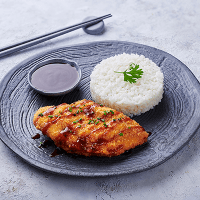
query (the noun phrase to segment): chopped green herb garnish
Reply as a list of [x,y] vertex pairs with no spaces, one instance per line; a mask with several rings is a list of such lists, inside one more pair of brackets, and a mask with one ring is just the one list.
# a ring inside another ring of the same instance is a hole
[[104,111],[104,115],[108,114],[107,113],[107,111]]
[[72,122],[74,123],[78,123],[80,121],[78,120],[74,121]]
[[105,121],[103,125],[106,127],[108,126],[106,124]]
[[130,129],[131,129],[131,127],[127,127]]
[[72,112],[72,107],[69,107],[69,111]]
[[105,122],[105,119],[101,119],[102,122]]
[[99,122],[100,121],[96,121],[95,124],[97,125]]
[[88,124],[93,124],[98,120],[94,119],[93,120],[89,120]]
[[49,118],[53,118],[53,115],[48,115]]
[[117,119],[120,120],[121,120],[121,118]]
[[104,104],[100,104],[101,108],[103,105]]
[[78,109],[76,113],[77,113],[78,115],[79,111]]
[[79,129],[81,126],[82,125],[78,125]]
[[58,115],[55,115],[55,117],[58,117]]
[[60,114],[62,114],[62,111],[59,111]]
[[103,111],[105,116],[106,114],[110,113],[114,114],[114,111],[111,110],[109,111]]
[[119,133],[120,136],[123,136],[123,133]]
[[[119,72],[113,71],[116,73],[123,73],[124,75],[124,81],[129,82],[132,84],[132,83],[136,83],[136,80],[142,77],[143,73],[143,70],[141,69],[139,69],[139,65],[133,63],[131,64],[130,65],[129,69],[128,69],[123,72]],[[134,65],[135,67],[132,66]]]
[[113,119],[113,121],[116,121],[116,119]]
[[83,118],[78,119],[81,121],[82,119]]
[[110,110],[111,114],[114,114],[114,111]]
[[76,116],[75,112],[74,115],[75,116]]
[[43,113],[39,113],[41,114],[38,114],[38,116],[43,116]]

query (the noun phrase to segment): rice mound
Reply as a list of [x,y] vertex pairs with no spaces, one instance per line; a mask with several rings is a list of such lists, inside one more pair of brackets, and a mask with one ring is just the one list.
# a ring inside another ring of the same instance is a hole
[[[163,96],[163,81],[164,77],[159,67],[153,62],[147,58],[142,55],[132,54],[124,54],[116,55],[101,61],[100,63],[96,65],[90,77],[91,78],[90,85],[90,89],[92,97],[95,102],[103,104],[108,107],[118,110],[129,116],[134,115],[138,115],[147,111],[151,109],[160,102]],[[115,73],[114,71],[122,72],[128,69],[132,63],[139,65],[139,69],[142,69],[144,73],[143,72],[142,78],[137,79],[137,83],[132,83],[124,81],[124,75],[121,73]]]

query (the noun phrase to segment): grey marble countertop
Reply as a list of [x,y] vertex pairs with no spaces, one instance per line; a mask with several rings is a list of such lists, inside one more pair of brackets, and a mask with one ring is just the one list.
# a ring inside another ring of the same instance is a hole
[[[104,33],[100,35],[88,35],[81,29],[75,31],[3,58],[0,58],[0,80],[16,65],[26,59],[37,54],[53,49],[87,42],[109,40],[116,40],[133,42],[147,45],[158,48],[171,54],[183,62],[191,70],[198,80],[200,80],[200,11],[200,0],[170,0],[166,1],[162,0],[103,0],[99,1],[95,0],[59,0],[55,1],[51,0],[39,0],[35,1],[15,0],[0,0],[0,48],[25,40],[80,22],[87,16],[100,16],[111,13],[112,17],[104,21],[106,28]],[[95,177],[93,178],[66,176],[48,173],[29,165],[8,148],[4,143],[0,141],[0,199],[34,200],[41,199],[77,199],[97,200],[108,199],[118,199],[122,200],[135,199],[161,200],[170,199],[187,200],[191,199],[196,200],[200,200],[200,140],[199,136],[200,132],[198,130],[189,143],[170,159],[164,163],[148,171],[133,174],[105,177]]]

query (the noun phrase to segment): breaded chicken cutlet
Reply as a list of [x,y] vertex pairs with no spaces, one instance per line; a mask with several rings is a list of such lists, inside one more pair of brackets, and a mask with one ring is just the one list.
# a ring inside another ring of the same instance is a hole
[[86,156],[103,156],[110,157],[119,155],[137,146],[147,142],[148,134],[139,124],[122,113],[115,110],[93,102],[93,101],[84,99],[71,104],[64,103],[57,106],[50,106],[42,107],[35,113],[33,121],[36,128],[53,140],[56,146],[61,148],[68,153],[73,153]]

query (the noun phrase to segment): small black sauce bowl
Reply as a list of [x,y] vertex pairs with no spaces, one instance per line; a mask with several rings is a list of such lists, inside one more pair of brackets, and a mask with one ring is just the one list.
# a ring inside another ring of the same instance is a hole
[[[70,92],[76,88],[80,81],[82,76],[82,72],[80,67],[79,66],[76,62],[61,58],[52,58],[54,59],[49,59],[45,61],[41,62],[34,67],[28,74],[28,82],[31,87],[32,88],[39,93],[44,95],[51,96],[58,96],[66,94]],[[36,70],[44,66],[49,64],[68,64],[76,68],[77,71],[79,76],[78,80],[72,87],[67,89],[63,91],[60,91],[55,93],[43,91],[37,88],[31,83],[32,75]]]

